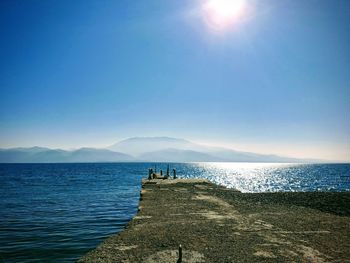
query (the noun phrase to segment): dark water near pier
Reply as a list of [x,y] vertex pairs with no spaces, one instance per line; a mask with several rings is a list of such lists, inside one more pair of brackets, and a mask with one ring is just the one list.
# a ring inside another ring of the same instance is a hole
[[[147,176],[147,169],[155,164],[141,163],[118,163],[112,164],[0,164],[0,262],[73,262],[82,255],[93,248],[109,235],[122,230],[126,223],[133,217],[137,210],[141,178]],[[180,177],[194,177],[207,178],[214,182],[246,192],[287,191],[350,191],[350,164],[326,164],[304,165],[278,164],[222,163],[172,164],[172,168],[176,168]],[[166,169],[166,164],[158,164],[158,168]]]

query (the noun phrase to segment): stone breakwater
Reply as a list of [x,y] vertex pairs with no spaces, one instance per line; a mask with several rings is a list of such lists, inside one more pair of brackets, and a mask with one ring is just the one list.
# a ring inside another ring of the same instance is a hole
[[[311,193],[259,193],[255,194],[243,193],[222,187],[200,179],[188,179],[160,180],[153,180],[143,180],[138,214],[129,222],[124,231],[107,239],[100,245],[80,259],[79,262],[144,262],[148,263],[157,262],[235,262],[349,262],[350,256],[350,192],[336,193],[315,192]],[[182,248],[182,259],[179,261],[179,248],[180,244]]]

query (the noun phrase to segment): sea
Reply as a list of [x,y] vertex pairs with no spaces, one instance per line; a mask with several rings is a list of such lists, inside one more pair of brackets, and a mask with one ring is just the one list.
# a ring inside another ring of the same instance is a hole
[[[147,177],[149,168],[166,171],[167,163],[73,163],[71,164],[0,164],[0,262],[74,262],[109,236],[121,231],[137,212],[141,183],[141,179]],[[350,164],[286,164],[264,163],[170,163],[170,169],[176,169],[179,178],[206,178],[215,183],[244,192],[279,192],[350,191]]]

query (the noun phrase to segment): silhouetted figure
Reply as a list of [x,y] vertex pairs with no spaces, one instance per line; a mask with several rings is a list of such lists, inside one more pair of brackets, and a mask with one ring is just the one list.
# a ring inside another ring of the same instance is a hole
[[180,243],[179,248],[179,257],[177,261],[177,263],[182,263],[182,247]]
[[177,178],[176,173],[176,169],[173,169],[173,179],[176,179]]
[[166,177],[166,179],[168,179],[170,175],[169,163],[167,166]]

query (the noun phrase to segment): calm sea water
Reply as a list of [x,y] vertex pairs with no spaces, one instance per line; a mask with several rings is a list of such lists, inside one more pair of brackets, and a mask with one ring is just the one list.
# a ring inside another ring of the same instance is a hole
[[[136,213],[138,204],[141,178],[147,176],[147,169],[156,164],[142,163],[130,163],[96,164],[0,164],[0,262],[72,262],[100,243],[104,239],[111,234],[122,230],[125,225]],[[214,182],[246,192],[287,191],[350,191],[350,164],[326,164],[304,165],[278,164],[222,163],[193,163],[189,164],[172,164],[172,168],[176,168],[180,177],[190,177],[207,178]],[[157,168],[167,169],[165,164],[158,164]]]

